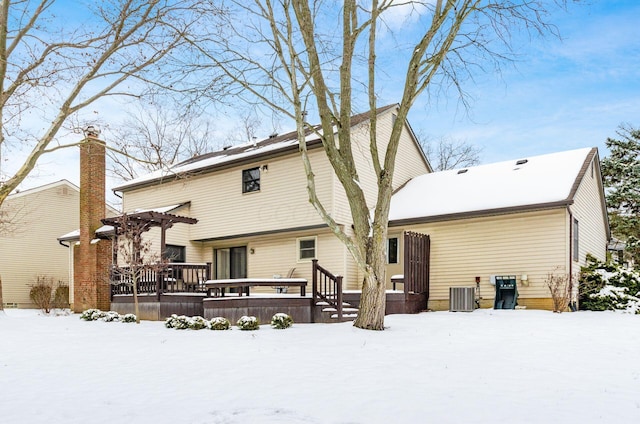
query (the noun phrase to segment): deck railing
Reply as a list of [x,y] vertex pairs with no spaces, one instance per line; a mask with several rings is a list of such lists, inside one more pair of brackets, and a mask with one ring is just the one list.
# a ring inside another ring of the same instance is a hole
[[320,301],[324,301],[331,307],[335,308],[337,313],[338,319],[342,320],[343,314],[343,294],[342,287],[343,277],[334,275],[319,265],[317,259],[312,260],[312,289],[314,305]]
[[[211,279],[212,263],[164,263],[145,266],[136,273],[137,285],[137,293],[142,294],[156,293],[159,297],[162,293],[206,293],[204,282]],[[133,294],[133,284],[134,276],[129,267],[120,267],[112,266],[110,271],[111,295],[124,294]]]

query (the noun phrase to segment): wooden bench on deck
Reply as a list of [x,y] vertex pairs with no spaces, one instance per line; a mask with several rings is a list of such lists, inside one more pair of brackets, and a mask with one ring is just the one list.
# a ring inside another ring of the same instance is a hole
[[250,287],[300,287],[300,296],[304,297],[306,293],[307,280],[302,278],[267,278],[263,279],[249,278],[242,278],[238,279],[208,280],[203,283],[207,289],[207,297],[224,297],[227,288],[236,288],[240,289],[237,295],[242,296],[243,294],[250,295]]

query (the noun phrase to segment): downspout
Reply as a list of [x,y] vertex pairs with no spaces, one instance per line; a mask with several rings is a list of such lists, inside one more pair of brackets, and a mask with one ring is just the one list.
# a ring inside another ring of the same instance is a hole
[[577,312],[577,306],[573,296],[573,248],[574,250],[573,244],[574,218],[570,206],[567,206],[567,210],[569,215],[569,259],[568,257],[569,263],[568,270],[571,293],[570,294],[570,300],[568,306],[572,312]]

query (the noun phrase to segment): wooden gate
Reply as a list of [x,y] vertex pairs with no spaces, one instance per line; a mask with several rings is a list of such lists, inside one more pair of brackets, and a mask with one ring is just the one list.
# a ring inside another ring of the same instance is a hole
[[422,294],[425,298],[425,303],[428,299],[429,287],[429,277],[430,265],[429,261],[430,255],[430,239],[429,235],[412,232],[405,232],[404,237],[404,289],[405,295],[414,294]]

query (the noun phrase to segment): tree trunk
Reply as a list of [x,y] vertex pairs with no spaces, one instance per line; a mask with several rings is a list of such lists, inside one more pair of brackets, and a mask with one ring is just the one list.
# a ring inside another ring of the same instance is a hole
[[140,322],[139,305],[137,289],[137,284],[138,278],[134,278],[133,281],[133,291],[134,309],[134,313],[136,317],[136,323],[139,324]]
[[362,291],[359,309],[358,316],[354,323],[356,327],[369,330],[384,330],[384,322],[386,303],[386,226],[381,226],[374,224],[373,236],[367,241],[367,249],[365,271],[365,277],[362,286]]
[[372,274],[363,281],[362,292],[358,315],[354,323],[356,327],[369,330],[384,330],[384,321],[386,301],[386,289],[384,279],[380,281]]

